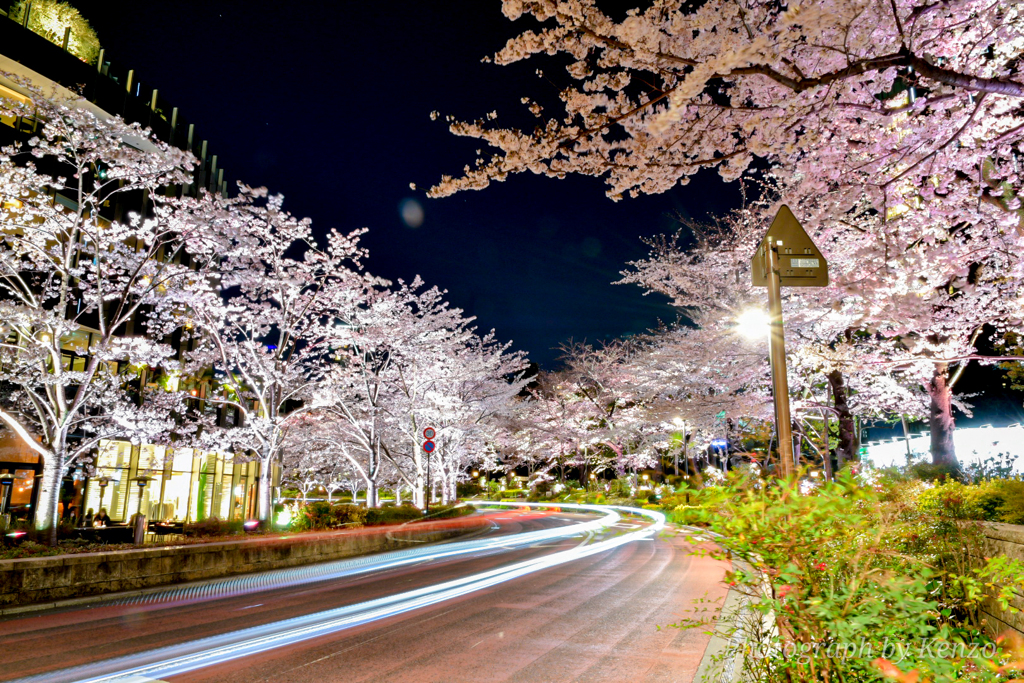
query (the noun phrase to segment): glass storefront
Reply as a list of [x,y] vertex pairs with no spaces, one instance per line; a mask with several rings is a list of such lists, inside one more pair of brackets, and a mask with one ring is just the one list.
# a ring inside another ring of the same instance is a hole
[[[255,516],[259,465],[252,462],[235,462],[230,454],[207,452],[150,445],[134,446],[130,443],[109,441],[102,444],[93,477],[89,479],[85,494],[85,508],[92,508],[94,512],[104,506],[113,522],[125,522],[139,510],[149,519],[193,522],[213,517],[223,520],[238,520]],[[149,477],[144,487],[138,486],[139,477]],[[109,482],[103,491],[99,484],[104,476]]]

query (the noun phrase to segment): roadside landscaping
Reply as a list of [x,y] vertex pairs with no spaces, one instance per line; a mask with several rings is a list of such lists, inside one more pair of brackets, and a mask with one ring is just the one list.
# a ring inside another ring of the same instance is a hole
[[817,681],[873,681],[887,677],[902,681],[1008,681],[1013,671],[1024,669],[1024,648],[1017,633],[998,633],[1006,624],[992,623],[985,605],[1012,612],[1024,593],[1024,561],[989,553],[984,525],[974,518],[1002,518],[1014,512],[1004,505],[1021,481],[935,484],[909,479],[892,473],[867,480],[845,472],[836,483],[779,482],[737,473],[718,485],[683,491],[690,504],[679,502],[679,493],[666,502],[672,522],[705,527],[716,534],[717,549],[695,551],[734,561],[734,570],[725,577],[730,587],[745,597],[743,608],[720,617],[743,634],[721,656],[722,663],[740,656],[749,679],[765,683]]
[[[425,520],[447,519],[470,514],[476,510],[470,505],[432,507],[429,516],[410,504],[398,506],[386,504],[380,508],[370,508],[348,504],[332,504],[318,500],[303,507],[288,525],[250,529],[246,529],[243,520],[223,521],[213,517],[183,526],[183,534],[171,536],[158,536],[144,544],[145,549],[239,540],[248,537],[271,539],[299,533],[371,526],[394,525]],[[68,554],[107,552],[140,548],[132,543],[104,543],[73,537],[74,529],[63,529],[57,547],[50,546],[33,531],[27,531],[22,535],[4,535],[4,543],[0,548],[0,560],[35,557],[49,557]]]

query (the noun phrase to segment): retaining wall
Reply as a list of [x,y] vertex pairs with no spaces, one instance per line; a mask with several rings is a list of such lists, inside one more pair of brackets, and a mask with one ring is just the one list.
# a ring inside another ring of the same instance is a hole
[[478,516],[397,526],[373,527],[336,532],[265,538],[255,537],[234,541],[7,560],[0,560],[0,607],[29,604],[185,582],[301,565],[405,548],[415,545],[441,541],[476,532],[489,527],[489,523]]
[[[986,554],[990,556],[1003,555],[1024,562],[1024,526],[999,523],[985,523],[983,527],[986,538]],[[1012,629],[1024,635],[1024,594],[1017,592],[1009,603],[1019,611],[1015,614],[1003,609],[992,600],[983,604],[982,611],[996,634]]]

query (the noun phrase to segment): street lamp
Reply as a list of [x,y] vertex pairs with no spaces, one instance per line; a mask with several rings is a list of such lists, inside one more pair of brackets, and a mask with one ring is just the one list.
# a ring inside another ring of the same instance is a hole
[[0,474],[0,515],[6,515],[9,506],[14,480],[14,475],[8,472]]
[[103,506],[103,502],[105,491],[105,489],[110,482],[110,478],[105,476],[98,479],[97,483],[100,488],[100,495],[99,504],[97,510],[101,509]]
[[141,513],[142,500],[143,492],[145,487],[152,478],[153,477],[142,475],[135,478],[134,480],[137,484],[139,488],[137,515]]
[[744,311],[737,317],[737,324],[736,329],[738,333],[746,339],[757,340],[765,338],[769,333],[771,329],[771,318],[762,308],[752,308]]

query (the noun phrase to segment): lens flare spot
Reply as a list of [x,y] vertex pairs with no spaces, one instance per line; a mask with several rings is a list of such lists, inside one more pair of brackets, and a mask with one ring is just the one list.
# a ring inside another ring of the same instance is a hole
[[401,201],[399,205],[399,212],[403,221],[407,227],[415,229],[418,228],[423,224],[425,215],[422,205],[414,198],[406,198]]

